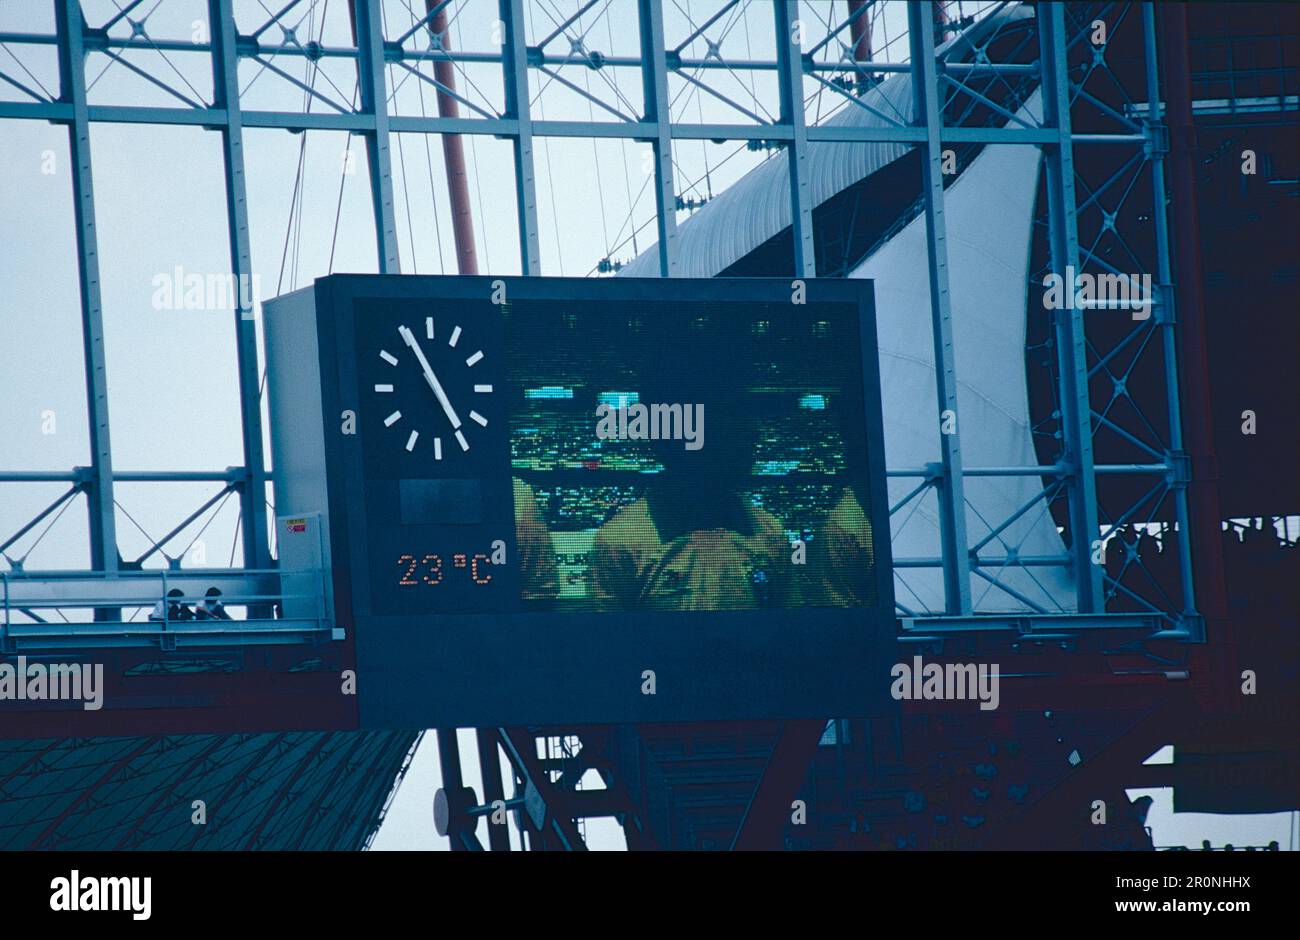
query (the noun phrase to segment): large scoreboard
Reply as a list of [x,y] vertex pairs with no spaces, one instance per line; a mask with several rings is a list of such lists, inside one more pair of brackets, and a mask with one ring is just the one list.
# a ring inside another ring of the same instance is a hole
[[267,304],[264,316],[277,516],[305,522],[279,530],[282,543],[311,523],[318,528],[332,617],[355,644],[360,725],[375,728],[863,715],[887,711],[894,622],[875,329],[870,282],[766,279],[652,280],[335,275]]

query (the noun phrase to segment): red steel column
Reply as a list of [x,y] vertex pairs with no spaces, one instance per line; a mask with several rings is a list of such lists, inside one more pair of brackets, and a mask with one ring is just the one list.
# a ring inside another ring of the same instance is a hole
[[951,31],[949,27],[951,20],[948,13],[946,0],[938,0],[932,3],[934,16],[935,32],[935,42],[936,46],[941,44],[948,39]]
[[[474,227],[468,185],[463,142],[460,134],[443,133],[442,140],[454,234],[458,273],[468,275],[479,273],[475,246]],[[449,59],[437,58],[434,62],[434,76],[441,87],[437,93],[438,116],[445,118],[459,118],[459,108],[457,100],[442,89],[456,90],[455,66]],[[432,32],[441,37],[441,45],[444,52],[451,49],[445,8],[438,11],[429,24]],[[426,12],[431,12],[440,0],[426,0]]]
[[870,60],[872,55],[871,42],[871,26],[869,12],[856,15],[870,5],[871,0],[848,0],[848,11],[851,19],[850,30],[852,41],[853,57],[856,62],[865,62]]
[[1224,571],[1217,460],[1213,429],[1208,347],[1203,290],[1203,267],[1196,186],[1197,138],[1192,116],[1189,47],[1186,7],[1182,4],[1162,4],[1157,8],[1164,25],[1163,55],[1166,107],[1170,138],[1169,152],[1171,233],[1175,279],[1175,309],[1179,321],[1180,381],[1183,400],[1184,444],[1192,465],[1188,491],[1191,529],[1189,533],[1197,608],[1205,620],[1212,678],[1212,702],[1205,704],[1221,711],[1241,702],[1232,689],[1239,673],[1234,632],[1229,620]]

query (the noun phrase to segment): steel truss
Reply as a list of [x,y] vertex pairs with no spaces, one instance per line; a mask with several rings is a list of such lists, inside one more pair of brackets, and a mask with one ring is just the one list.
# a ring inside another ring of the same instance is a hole
[[[957,409],[944,213],[944,151],[990,144],[1041,147],[1044,155],[1050,271],[1118,271],[1091,245],[1080,244],[1080,219],[1096,212],[1113,219],[1137,175],[1163,195],[1168,134],[1163,113],[1153,5],[1038,3],[1028,57],[992,62],[989,52],[1003,33],[986,34],[961,60],[936,54],[936,46],[972,26],[958,19],[936,27],[929,4],[907,2],[909,61],[861,56],[856,36],[865,22],[881,19],[881,3],[852,3],[842,22],[825,19],[842,8],[804,0],[773,2],[774,60],[733,57],[724,48],[723,22],[743,0],[718,0],[677,43],[665,36],[663,0],[637,0],[640,56],[603,55],[577,27],[593,0],[532,46],[525,41],[525,0],[497,0],[502,45],[493,51],[449,50],[429,25],[440,15],[453,15],[451,0],[431,1],[415,26],[386,35],[378,0],[353,0],[354,46],[301,42],[293,30],[314,0],[290,0],[251,34],[238,32],[229,0],[208,0],[209,42],[150,37],[141,0],[130,0],[107,23],[88,23],[77,0],[58,0],[55,34],[0,33],[5,48],[56,47],[61,84],[57,98],[33,89],[20,75],[0,74],[25,100],[0,102],[0,118],[46,121],[67,126],[70,146],[92,458],[90,468],[0,474],[0,483],[64,481],[89,500],[93,577],[112,579],[124,566],[116,548],[114,482],[212,480],[240,498],[244,567],[222,572],[251,598],[265,595],[270,552],[253,311],[234,308],[245,464],[220,474],[116,472],[112,466],[90,138],[92,123],[194,125],[221,134],[232,274],[251,268],[243,128],[346,131],[364,137],[380,272],[400,271],[389,148],[393,133],[484,135],[511,142],[521,272],[541,275],[534,155],[539,137],[643,141],[651,145],[659,274],[677,274],[675,141],[746,141],[787,150],[795,276],[815,276],[818,248],[807,178],[807,145],[818,141],[903,143],[921,154],[939,414]],[[1153,199],[1155,241],[1125,273],[1152,273],[1158,290],[1149,316],[1104,349],[1092,338],[1089,317],[1124,316],[1101,309],[1060,311],[1051,326],[1059,448],[1051,462],[1033,466],[973,467],[963,464],[960,434],[936,434],[938,459],[925,467],[890,467],[889,476],[919,481],[891,514],[934,492],[941,521],[941,557],[895,559],[899,568],[941,568],[946,592],[942,611],[899,607],[904,639],[926,643],[969,632],[1058,639],[1100,629],[1132,630],[1130,638],[1204,640],[1191,574],[1192,540],[1178,538],[1179,591],[1152,600],[1130,585],[1124,573],[1143,568],[1140,556],[1113,577],[1093,562],[1095,544],[1139,520],[1149,497],[1124,505],[1100,505],[1098,491],[1110,477],[1149,481],[1151,499],[1172,498],[1181,533],[1189,533],[1189,463],[1183,451],[1173,283],[1165,199]],[[1142,420],[1131,427],[1089,394],[1104,374],[1123,395],[1122,349],[1163,355],[1163,437]],[[1151,104],[1116,110],[1094,86],[1108,76],[1107,43],[1089,43],[1093,19],[1141,33],[1147,85],[1135,96]],[[889,115],[881,127],[820,124],[809,108],[826,94],[844,107],[867,107],[858,94],[888,73],[912,75],[916,121]],[[90,104],[87,97],[85,61],[90,53],[105,54],[178,100],[169,107]],[[1043,477],[1043,491],[1005,520],[987,520],[988,532],[967,532],[966,477]],[[206,102],[122,57],[136,50],[203,52],[211,57],[214,95]],[[1061,556],[1026,557],[1000,536],[1018,518],[1064,501],[1068,548]],[[243,107],[237,77],[240,62],[250,62],[303,90],[321,111],[269,111]],[[502,71],[505,107],[492,110],[436,80],[429,65],[496,64]],[[470,114],[455,118],[392,113],[391,71],[455,98]],[[1004,571],[1047,566],[1070,570],[1076,593],[1051,609],[1000,582]],[[346,60],[355,64],[360,104],[303,84],[278,63]],[[534,115],[529,89],[553,80],[592,103],[606,120],[546,120]],[[780,92],[779,115],[764,117],[724,93],[714,79],[728,73],[774,75]],[[734,123],[694,123],[674,117],[669,87],[684,80],[736,112]],[[644,90],[640,103],[594,94],[564,75],[614,67],[639,70]],[[1015,82],[1037,83],[1044,93],[1042,121],[1022,121],[989,90]],[[1076,160],[1083,147],[1121,154],[1122,172],[1100,187],[1078,178]],[[520,779],[541,780],[519,732],[499,729],[481,743],[493,753],[502,744]],[[1126,438],[1146,455],[1142,460],[1098,464],[1093,441],[1103,430]],[[19,608],[25,592],[57,596],[58,584],[36,572],[10,573],[5,586]],[[1032,613],[997,617],[972,593],[973,582],[1023,603]],[[965,124],[948,116],[971,102],[1006,121]],[[816,18],[827,28],[823,39],[804,50],[797,27]],[[1121,593],[1141,601],[1137,610],[1107,614],[1107,600]],[[1110,122],[1104,130],[1076,131],[1082,111]],[[52,510],[45,511],[0,547],[12,546]],[[568,844],[575,833],[561,825],[546,838]],[[113,592],[105,592],[102,615],[112,616]],[[708,47],[704,57],[689,54],[700,40]]]
[[[985,144],[1040,145],[1046,155],[1052,271],[1115,270],[1094,250],[1079,245],[1078,216],[1104,209],[1104,195],[1119,178],[1076,201],[1073,151],[1079,145],[1123,148],[1129,174],[1146,173],[1163,190],[1166,131],[1159,114],[1117,115],[1113,133],[1072,133],[1070,109],[1109,108],[1086,87],[1107,71],[1103,44],[1081,82],[1071,76],[1070,52],[1087,43],[1087,25],[1062,4],[1043,4],[1038,15],[1038,61],[991,62],[987,52],[997,35],[982,40],[968,63],[937,60],[926,4],[908,3],[910,62],[858,61],[844,41],[845,31],[874,12],[871,4],[859,7],[806,53],[795,41],[800,15],[822,15],[788,0],[775,4],[776,61],[730,60],[711,37],[738,0],[727,2],[672,48],[667,48],[660,0],[637,0],[643,52],[640,60],[600,55],[577,33],[575,13],[535,46],[524,45],[523,0],[499,0],[503,44],[499,52],[447,51],[429,35],[429,23],[450,4],[434,2],[415,26],[394,37],[383,35],[377,2],[354,3],[356,47],[340,48],[300,42],[294,32],[304,0],[289,3],[251,35],[238,34],[229,0],[209,0],[210,43],[153,39],[144,20],[129,20],[137,1],[100,26],[85,23],[77,0],[59,0],[57,35],[2,34],[5,45],[56,44],[60,56],[61,95],[53,100],[4,75],[35,101],[0,102],[0,117],[46,120],[67,125],[71,146],[92,449],[92,467],[47,473],[0,473],[0,482],[69,480],[89,498],[93,568],[109,574],[119,568],[112,497],[114,480],[190,481],[203,475],[172,473],[113,474],[111,455],[89,132],[91,122],[200,125],[222,135],[232,273],[247,274],[251,267],[242,136],[243,127],[346,130],[365,137],[380,271],[399,271],[389,141],[391,133],[474,134],[507,138],[513,145],[521,270],[541,273],[533,146],[537,137],[624,138],[652,143],[660,274],[671,277],[677,269],[673,140],[773,141],[788,150],[796,273],[814,276],[816,251],[806,167],[808,141],[890,141],[911,144],[922,152],[939,414],[957,410],[941,163],[944,148]],[[1105,595],[1132,589],[1103,579],[1093,545],[1139,515],[1141,505],[1101,511],[1096,482],[1105,475],[1137,475],[1172,495],[1181,529],[1187,531],[1187,464],[1181,451],[1167,226],[1163,205],[1158,202],[1154,316],[1133,330],[1156,332],[1166,355],[1169,440],[1162,445],[1140,441],[1148,461],[1097,466],[1091,440],[1102,427],[1140,440],[1089,400],[1088,383],[1116,355],[1090,346],[1082,310],[1070,310],[1054,326],[1062,445],[1051,466],[964,467],[959,434],[938,434],[939,460],[923,468],[890,468],[890,476],[916,478],[921,484],[891,514],[933,490],[941,510],[941,557],[897,559],[899,568],[938,567],[944,572],[945,609],[925,612],[899,603],[905,629],[927,636],[956,627],[1033,629],[1033,617],[987,621],[972,599],[971,576],[1052,619],[1052,632],[1062,629],[1061,611],[1077,610],[1070,627],[1122,625],[1105,616]],[[146,76],[185,105],[173,108],[88,104],[83,63],[93,50],[125,63],[121,53],[135,49],[203,51],[211,56],[215,91],[212,103],[197,102],[159,75]],[[1007,520],[988,520],[988,533],[967,535],[964,477],[1044,476],[1043,503],[1066,499],[1070,531],[1097,535],[1071,539],[1067,555],[1043,558],[1022,556],[1000,534],[1019,517],[1042,507],[1027,505]],[[236,310],[245,465],[219,477],[240,496],[245,568],[262,569],[272,564],[262,497],[266,487],[252,310]],[[256,62],[296,85],[298,81],[274,64],[280,58],[348,58],[356,63],[361,103],[355,108],[317,89],[308,89],[329,111],[296,113],[242,109],[236,77],[240,60]],[[883,127],[820,126],[809,121],[808,83],[856,107],[859,83],[906,69],[921,92],[915,124],[892,116]],[[440,59],[458,64],[492,62],[502,67],[507,107],[494,115],[420,69]],[[385,64],[459,98],[474,117],[416,117],[389,113]],[[530,81],[557,80],[619,118],[614,121],[546,121],[533,118],[527,103]],[[781,114],[763,119],[700,79],[720,70],[774,73],[780,82]],[[1170,637],[1203,638],[1190,575],[1190,542],[1179,540],[1182,597],[1176,604],[1145,602],[1144,626]],[[641,114],[628,114],[625,100],[611,104],[563,77],[564,67],[600,68],[639,67],[645,90]],[[1054,610],[1000,583],[1003,570],[1063,566],[1075,576],[1076,595]],[[732,106],[745,123],[689,123],[671,119],[668,77],[681,77]],[[1020,119],[980,90],[979,80],[1009,81],[1037,76],[1045,87],[1046,116],[1038,126]],[[964,96],[1008,117],[1004,126],[946,124],[944,107]],[[1148,7],[1141,15],[1149,68],[1147,99],[1159,102],[1153,15]],[[1126,5],[1098,5],[1122,29]],[[709,44],[704,59],[683,55],[697,38]],[[283,33],[280,43],[266,41],[273,28]]]

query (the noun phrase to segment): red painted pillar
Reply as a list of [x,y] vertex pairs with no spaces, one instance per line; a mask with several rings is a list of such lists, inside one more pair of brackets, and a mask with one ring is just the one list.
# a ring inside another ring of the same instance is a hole
[[856,62],[865,62],[870,60],[872,55],[870,14],[866,12],[856,15],[870,5],[870,0],[848,0],[848,11],[851,18],[850,25],[850,33],[852,41],[853,57]]
[[[458,134],[441,134],[442,140],[454,234],[458,273],[463,274],[479,274],[462,136]],[[451,61],[439,58],[434,60],[434,76],[439,85],[454,92],[456,88],[455,66]],[[437,94],[438,114],[444,118],[459,118],[458,101],[440,88]],[[451,49],[445,8],[437,13],[430,22],[431,32],[442,37],[442,47],[446,52]],[[439,0],[426,0],[426,11],[432,11]]]
[[946,0],[938,0],[932,3],[935,29],[935,41],[936,47],[948,39],[951,31],[949,27],[951,20],[948,13]]
[[1184,446],[1191,463],[1191,481],[1188,486],[1190,509],[1190,541],[1197,608],[1206,621],[1207,668],[1211,670],[1209,699],[1202,704],[1217,711],[1232,710],[1242,702],[1236,687],[1240,673],[1233,627],[1229,620],[1224,569],[1217,461],[1212,421],[1212,404],[1196,179],[1198,148],[1192,113],[1188,28],[1186,6],[1175,3],[1156,7],[1163,23],[1164,86],[1170,141],[1169,158],[1171,238],[1175,284],[1175,309],[1179,322],[1178,339]]

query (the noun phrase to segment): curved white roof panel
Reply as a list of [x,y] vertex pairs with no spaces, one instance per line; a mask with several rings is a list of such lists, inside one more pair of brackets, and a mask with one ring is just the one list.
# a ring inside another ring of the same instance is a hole
[[[788,153],[782,149],[677,225],[680,277],[714,277],[792,224],[788,186]],[[908,145],[880,142],[861,143],[814,141],[807,144],[808,174],[813,208],[907,153]],[[891,123],[911,124],[914,118],[910,72],[892,74],[819,125],[829,127],[888,127]],[[943,43],[936,52],[940,58],[959,60],[971,58],[975,45],[1009,23],[1034,16],[1031,10],[1019,4],[1009,4],[987,13],[966,30]],[[659,276],[657,241],[618,271],[620,276],[641,277]]]
[[[713,277],[792,224],[787,151],[781,150],[678,225],[679,277]],[[909,148],[904,144],[876,142],[866,143],[812,142],[808,145],[808,174],[814,207],[904,155]],[[884,127],[891,125],[874,110],[904,125],[912,120],[910,75],[899,72],[866,92],[860,99],[868,108],[851,103],[825,122],[825,126]],[[657,242],[619,270],[620,276],[655,277],[658,272]]]
[[[1035,146],[988,146],[945,192],[945,218],[963,466],[1023,466],[1037,464],[1031,431],[1024,360],[1030,242],[1041,153]],[[928,280],[925,217],[921,214],[848,275],[874,279],[887,466],[912,469],[938,460],[938,413]],[[1040,477],[964,477],[969,545],[977,544],[1042,490]],[[984,557],[1062,555],[1065,547],[1050,514],[1040,501],[981,550]],[[1072,608],[1073,583],[1064,567],[984,569],[1016,593],[1051,612]],[[895,515],[891,524],[894,557],[936,557],[940,554],[937,504],[931,493],[916,506],[910,504]],[[911,568],[896,572],[897,601],[914,610],[943,610],[942,576],[938,569]],[[1033,609],[1018,597],[972,574],[972,600],[977,611],[1021,611]],[[889,479],[891,505],[902,499],[920,481],[908,478]],[[1036,92],[1022,111],[1037,115],[1040,101]]]
[[[964,466],[1020,466],[1036,464],[1023,362],[1030,244],[1041,153],[1035,146],[988,145],[944,193],[960,427]],[[917,216],[848,275],[875,280],[887,466],[914,469],[939,460],[938,421],[924,217]],[[786,157],[782,152],[749,174],[679,226],[679,272],[684,277],[714,277],[791,224]],[[979,612],[1073,609],[1073,581],[1064,567],[983,569],[1010,590],[1004,590],[972,574],[972,601]],[[817,205],[901,156],[907,148],[894,144],[813,143],[809,144],[810,182]],[[1039,477],[967,477],[965,484],[969,544],[976,544],[1042,490]],[[983,556],[1061,556],[1065,549],[1050,513],[1040,501],[982,549]],[[941,551],[935,494],[929,492],[898,512],[891,521],[894,557],[937,557]],[[942,573],[937,569],[911,568],[896,571],[896,600],[916,612],[943,610]],[[910,76],[901,72],[863,96],[875,111],[910,113]],[[629,276],[657,275],[657,247],[651,247],[619,273]],[[850,106],[828,123],[864,126],[886,122],[860,107]],[[890,503],[896,503],[919,483],[915,478],[889,480]],[[1041,110],[1036,92],[1020,113],[1036,117]]]

